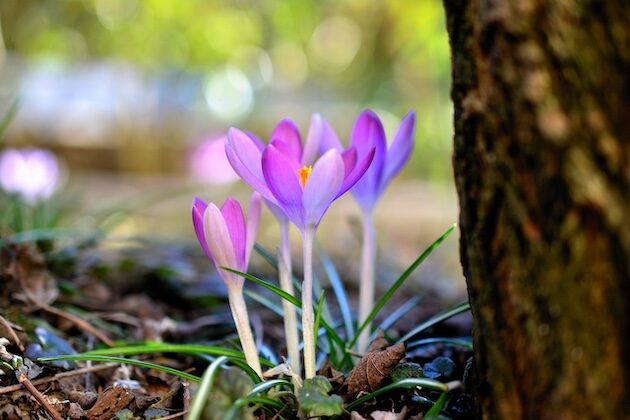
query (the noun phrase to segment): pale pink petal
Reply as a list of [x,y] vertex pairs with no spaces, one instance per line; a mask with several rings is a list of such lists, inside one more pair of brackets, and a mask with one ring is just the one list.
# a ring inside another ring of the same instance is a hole
[[302,200],[305,213],[306,225],[316,227],[319,223],[325,212],[336,197],[344,179],[344,163],[342,158],[336,150],[332,149],[325,153],[315,164],[305,186]]
[[261,162],[262,154],[260,147],[254,139],[238,129],[232,128],[228,132],[228,138],[225,149],[227,157],[234,170],[243,180],[267,199],[275,203],[275,199],[269,190],[263,175]]
[[207,207],[204,216],[204,232],[209,251],[213,257],[213,261],[220,275],[225,281],[234,277],[230,275],[220,267],[226,267],[238,269],[232,240],[222,213],[220,209],[211,202]]

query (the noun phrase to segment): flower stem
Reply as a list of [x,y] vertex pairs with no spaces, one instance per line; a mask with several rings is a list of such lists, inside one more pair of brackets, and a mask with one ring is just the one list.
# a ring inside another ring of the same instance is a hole
[[[288,356],[290,366],[295,375],[301,376],[301,364],[299,346],[299,340],[297,324],[297,317],[296,308],[289,302],[283,299],[282,301],[284,314],[284,325]],[[279,275],[281,289],[293,296],[294,296],[294,289],[292,279],[292,269],[290,247],[289,225],[287,221],[280,221],[280,247],[278,251]]]
[[250,325],[248,313],[242,291],[242,287],[237,284],[231,284],[231,282],[226,282],[228,289],[229,304],[246,360],[249,366],[262,378],[262,371],[254,338]]
[[[360,325],[365,322],[374,305],[375,281],[376,249],[376,236],[373,221],[372,213],[363,213],[363,236],[360,287],[359,306],[358,320]],[[357,349],[358,353],[363,353],[367,351],[371,329],[371,322],[362,332],[358,340]]]
[[303,246],[303,263],[304,277],[302,287],[302,319],[304,350],[304,358],[305,378],[308,379],[315,377],[315,346],[314,323],[313,300],[313,282],[312,259],[314,232],[314,228],[308,226],[304,231],[302,236]]

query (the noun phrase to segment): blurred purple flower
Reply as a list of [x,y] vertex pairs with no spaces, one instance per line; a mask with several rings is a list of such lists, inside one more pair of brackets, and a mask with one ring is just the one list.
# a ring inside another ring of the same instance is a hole
[[[412,110],[404,117],[391,143],[388,148],[383,127],[379,118],[372,110],[366,110],[359,115],[352,130],[350,141],[350,147],[356,148],[359,159],[367,155],[371,150],[375,150],[373,162],[363,176],[352,189],[352,193],[364,212],[371,213],[374,207],[390,182],[400,171],[409,158],[414,147],[415,114]],[[330,129],[331,133],[324,137],[327,141],[321,147],[342,150],[341,143]]]
[[226,135],[221,137],[208,139],[199,144],[192,152],[189,161],[190,169],[195,178],[203,182],[213,185],[229,184],[238,180],[239,176],[235,173],[226,157],[225,150]]
[[326,137],[329,133],[328,126],[319,115],[314,115],[307,140],[303,147],[299,132],[291,120],[283,120],[277,125],[272,134],[270,143],[266,147],[254,137],[234,128],[229,130],[226,151],[228,159],[241,178],[262,195],[266,201],[279,208],[286,217],[302,231],[308,228],[316,228],[331,203],[354,185],[366,171],[373,158],[374,150],[368,150],[360,160],[357,159],[357,150],[353,147],[343,150],[328,150],[317,160],[317,156],[322,144],[331,143]]
[[261,211],[261,202],[259,193],[252,193],[248,217],[246,222],[241,205],[234,198],[228,198],[220,209],[213,203],[207,204],[196,196],[193,202],[192,211],[193,224],[197,238],[206,255],[212,260],[220,275],[226,283],[236,283],[242,286],[243,278],[232,273],[225,271],[220,267],[228,267],[246,273],[251,252],[253,248]]
[[60,182],[60,169],[58,160],[52,152],[46,150],[33,148],[25,149],[6,149],[0,156],[0,186],[9,193],[17,194],[27,202],[32,204],[38,201],[48,199],[56,190]]

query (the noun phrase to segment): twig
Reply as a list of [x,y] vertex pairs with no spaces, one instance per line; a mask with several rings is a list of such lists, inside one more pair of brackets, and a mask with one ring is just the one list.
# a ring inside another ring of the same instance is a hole
[[67,320],[73,323],[78,327],[83,330],[93,335],[109,347],[114,347],[114,342],[110,338],[101,331],[89,323],[74,315],[68,312],[55,307],[50,306],[46,304],[36,303],[38,308],[50,313],[54,314]]
[[[62,372],[52,376],[35,380],[29,383],[35,386],[41,385],[62,379],[68,377],[84,374],[116,367],[120,364],[117,363],[110,363],[112,364],[107,364],[78,369],[72,371]],[[21,384],[12,385],[0,388],[0,395],[17,391],[23,388]]]
[[15,345],[17,345],[21,352],[22,352],[26,351],[21,341],[15,332],[12,325],[10,324],[8,320],[1,315],[0,316],[0,322],[5,328],[10,336],[11,339]]
[[31,383],[26,374],[20,373],[17,378],[20,383],[26,388],[39,403],[54,420],[63,420],[62,416],[50,404],[41,393],[37,390],[35,386]]

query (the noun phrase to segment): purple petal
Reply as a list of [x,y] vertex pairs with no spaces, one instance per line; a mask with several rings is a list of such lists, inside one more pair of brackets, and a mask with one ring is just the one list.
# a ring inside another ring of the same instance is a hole
[[254,139],[241,131],[232,127],[228,132],[228,138],[225,149],[227,158],[235,171],[243,180],[267,199],[275,203],[275,199],[269,190],[263,175],[261,161],[262,157],[262,153],[258,145]]
[[280,223],[284,222],[288,222],[288,219],[283,209],[278,205],[266,199],[263,199],[265,203],[265,204],[270,211],[278,221]]
[[297,128],[293,122],[288,119],[284,119],[276,126],[271,136],[271,140],[280,152],[290,157],[290,159],[300,163],[302,154],[302,148],[301,137]]
[[248,213],[245,250],[245,258],[244,265],[241,271],[246,271],[247,269],[251,253],[255,243],[256,235],[260,219],[262,203],[262,196],[255,192],[251,195]]
[[357,160],[357,153],[355,148],[351,147],[343,152],[341,155],[344,163],[344,178],[347,178],[355,168]]
[[311,119],[311,122],[302,154],[301,163],[303,165],[312,165],[316,158],[318,153],[321,141],[321,134],[323,130],[322,125],[322,117],[318,114],[314,114]]
[[262,150],[263,151],[265,147],[265,143],[261,140],[253,133],[249,131],[244,132],[247,134],[256,145],[262,154]]
[[390,146],[387,151],[384,173],[381,182],[380,189],[382,193],[391,179],[398,174],[404,165],[408,161],[414,146],[413,140],[415,127],[415,113],[411,110],[403,119]]
[[288,218],[301,230],[304,226],[303,219],[302,196],[302,190],[298,182],[297,173],[293,170],[292,165],[286,156],[276,149],[274,145],[269,145],[265,150],[263,154],[262,161],[263,173],[268,186],[275,198],[275,200],[284,211]]
[[295,157],[289,149],[288,151],[287,145],[281,139],[275,138],[269,144],[274,146],[276,150],[280,152],[285,157],[287,162],[291,167],[291,168],[296,174],[303,165],[301,164],[299,159],[295,159]]
[[[321,122],[320,144],[319,151],[321,156],[329,150],[334,149],[340,153],[343,151],[343,147],[339,139],[334,131],[327,121],[320,116]],[[318,116],[320,114],[315,114]]]
[[356,183],[353,189],[353,193],[362,208],[372,208],[378,198],[378,191],[383,173],[386,154],[386,143],[384,130],[378,117],[372,111],[366,110],[358,118],[354,126],[351,137],[351,145],[357,149],[358,159],[362,160],[373,147],[375,151],[374,157],[370,166],[363,177]]
[[[339,192],[338,191],[338,196],[343,195],[346,191],[354,186],[361,178],[365,174],[373,160],[375,153],[374,147],[362,160],[355,165],[350,174],[347,174],[342,185]],[[350,151],[355,149],[353,147],[347,150]]]
[[224,203],[221,208],[221,212],[229,233],[236,258],[237,266],[231,268],[234,268],[242,271],[245,264],[246,230],[245,221],[243,211],[239,203],[233,198],[229,197]]
[[317,226],[321,220],[325,212],[336,197],[344,179],[344,162],[338,151],[332,149],[327,152],[316,162],[306,183],[302,200],[304,207],[306,223],[307,226]]
[[213,257],[213,261],[219,273],[225,281],[233,277],[220,267],[228,267],[238,269],[232,240],[222,213],[216,205],[210,203],[207,207],[203,218],[204,232],[207,242],[209,251]]
[[195,197],[193,201],[192,210],[192,217],[194,229],[198,240],[203,250],[208,257],[208,258],[212,260],[212,255],[210,254],[204,232],[203,223],[203,216],[205,211],[207,207],[206,203],[197,197]]

